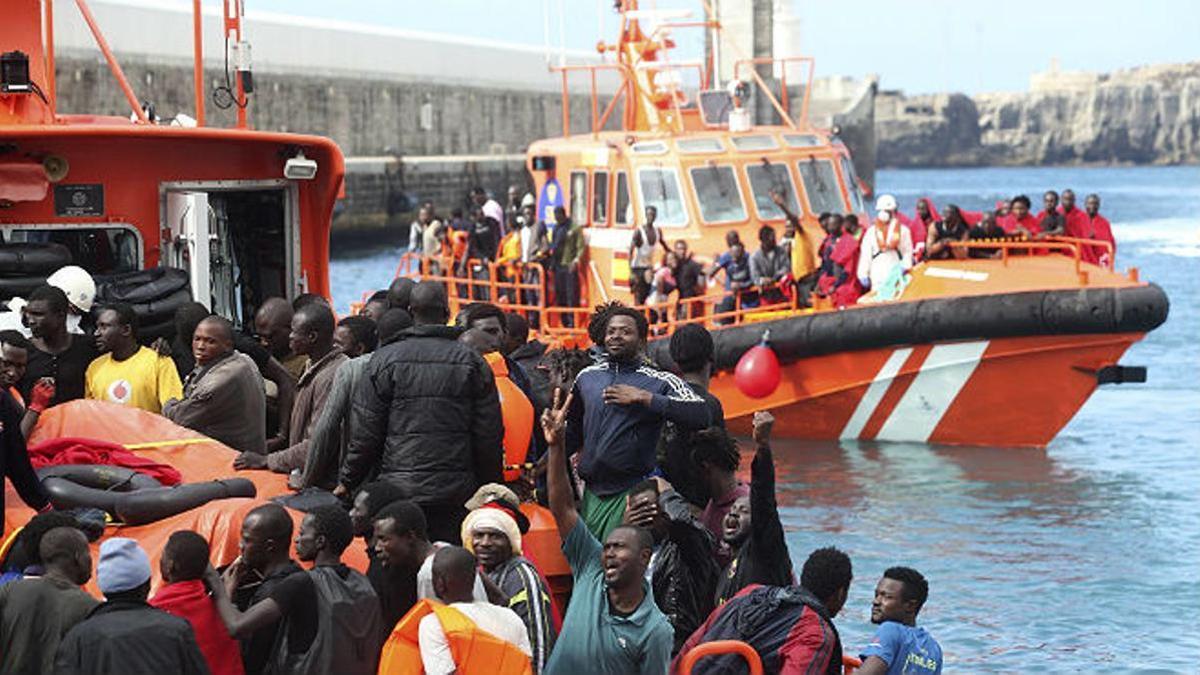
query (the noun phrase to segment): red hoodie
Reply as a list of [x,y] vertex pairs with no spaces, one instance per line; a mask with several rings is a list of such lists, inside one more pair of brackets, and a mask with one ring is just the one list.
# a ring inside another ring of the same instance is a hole
[[1018,234],[1017,229],[1018,225],[1025,228],[1032,235],[1040,234],[1042,230],[1036,218],[1032,215],[1027,213],[1024,218],[1018,221],[1016,217],[1011,214],[998,219],[997,221],[1001,228],[1009,235]]
[[230,636],[218,613],[214,603],[201,580],[190,580],[163,585],[153,598],[148,601],[150,605],[187,620],[191,625],[199,647],[213,675],[244,675],[239,643]]

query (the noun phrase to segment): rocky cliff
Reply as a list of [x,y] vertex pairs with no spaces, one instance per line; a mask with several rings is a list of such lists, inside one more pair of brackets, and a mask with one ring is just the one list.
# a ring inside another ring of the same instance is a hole
[[972,99],[960,94],[908,97],[895,93],[880,97],[877,112],[878,162],[880,166],[942,166],[1104,163],[1164,164],[1200,162],[1200,61],[1191,64],[1146,67],[1105,74],[1074,73],[1066,76],[1043,75],[1035,78],[1035,90],[1023,93],[985,94]]

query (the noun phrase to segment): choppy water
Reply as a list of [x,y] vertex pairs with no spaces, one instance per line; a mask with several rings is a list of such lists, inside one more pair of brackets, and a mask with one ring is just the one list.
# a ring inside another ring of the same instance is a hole
[[[780,442],[778,493],[793,558],[798,567],[813,548],[834,544],[852,555],[856,577],[847,606],[837,622],[848,652],[863,647],[870,637],[869,606],[874,584],[886,566],[903,563],[920,569],[930,579],[931,595],[920,620],[944,646],[947,672],[1196,672],[1200,641],[1200,377],[1200,231],[1200,167],[1176,168],[1069,168],[881,171],[879,190],[893,192],[907,209],[921,195],[975,210],[1022,191],[1038,203],[1043,189],[1071,187],[1080,195],[1099,192],[1118,239],[1118,266],[1139,266],[1143,278],[1162,285],[1172,301],[1169,321],[1127,353],[1124,363],[1150,367],[1147,384],[1102,387],[1047,450],[936,447],[906,444]],[[383,286],[394,272],[396,254],[388,253],[332,263],[336,305],[343,308],[365,288]]]

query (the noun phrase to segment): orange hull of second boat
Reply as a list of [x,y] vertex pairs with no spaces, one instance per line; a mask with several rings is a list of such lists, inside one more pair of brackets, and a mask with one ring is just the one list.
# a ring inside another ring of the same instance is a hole
[[1000,446],[1046,446],[1071,419],[1097,386],[1096,370],[1115,363],[1142,334],[1130,334],[1015,337],[894,347],[809,357],[783,366],[783,382],[772,395],[758,400],[747,397],[736,386],[732,372],[717,373],[711,391],[722,401],[732,429],[748,434],[751,413],[768,408],[776,413],[779,436],[823,440],[847,439]]

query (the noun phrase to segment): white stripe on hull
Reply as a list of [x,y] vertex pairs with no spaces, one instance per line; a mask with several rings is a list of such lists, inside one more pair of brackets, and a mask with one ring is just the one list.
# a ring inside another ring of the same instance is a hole
[[989,343],[988,341],[936,345],[922,364],[920,370],[876,436],[877,440],[927,442],[940,421],[972,375]]
[[855,410],[843,430],[840,437],[844,439],[853,439],[858,437],[876,409],[899,371],[912,352],[912,348],[901,348],[892,352],[888,359],[878,372],[859,402]]

